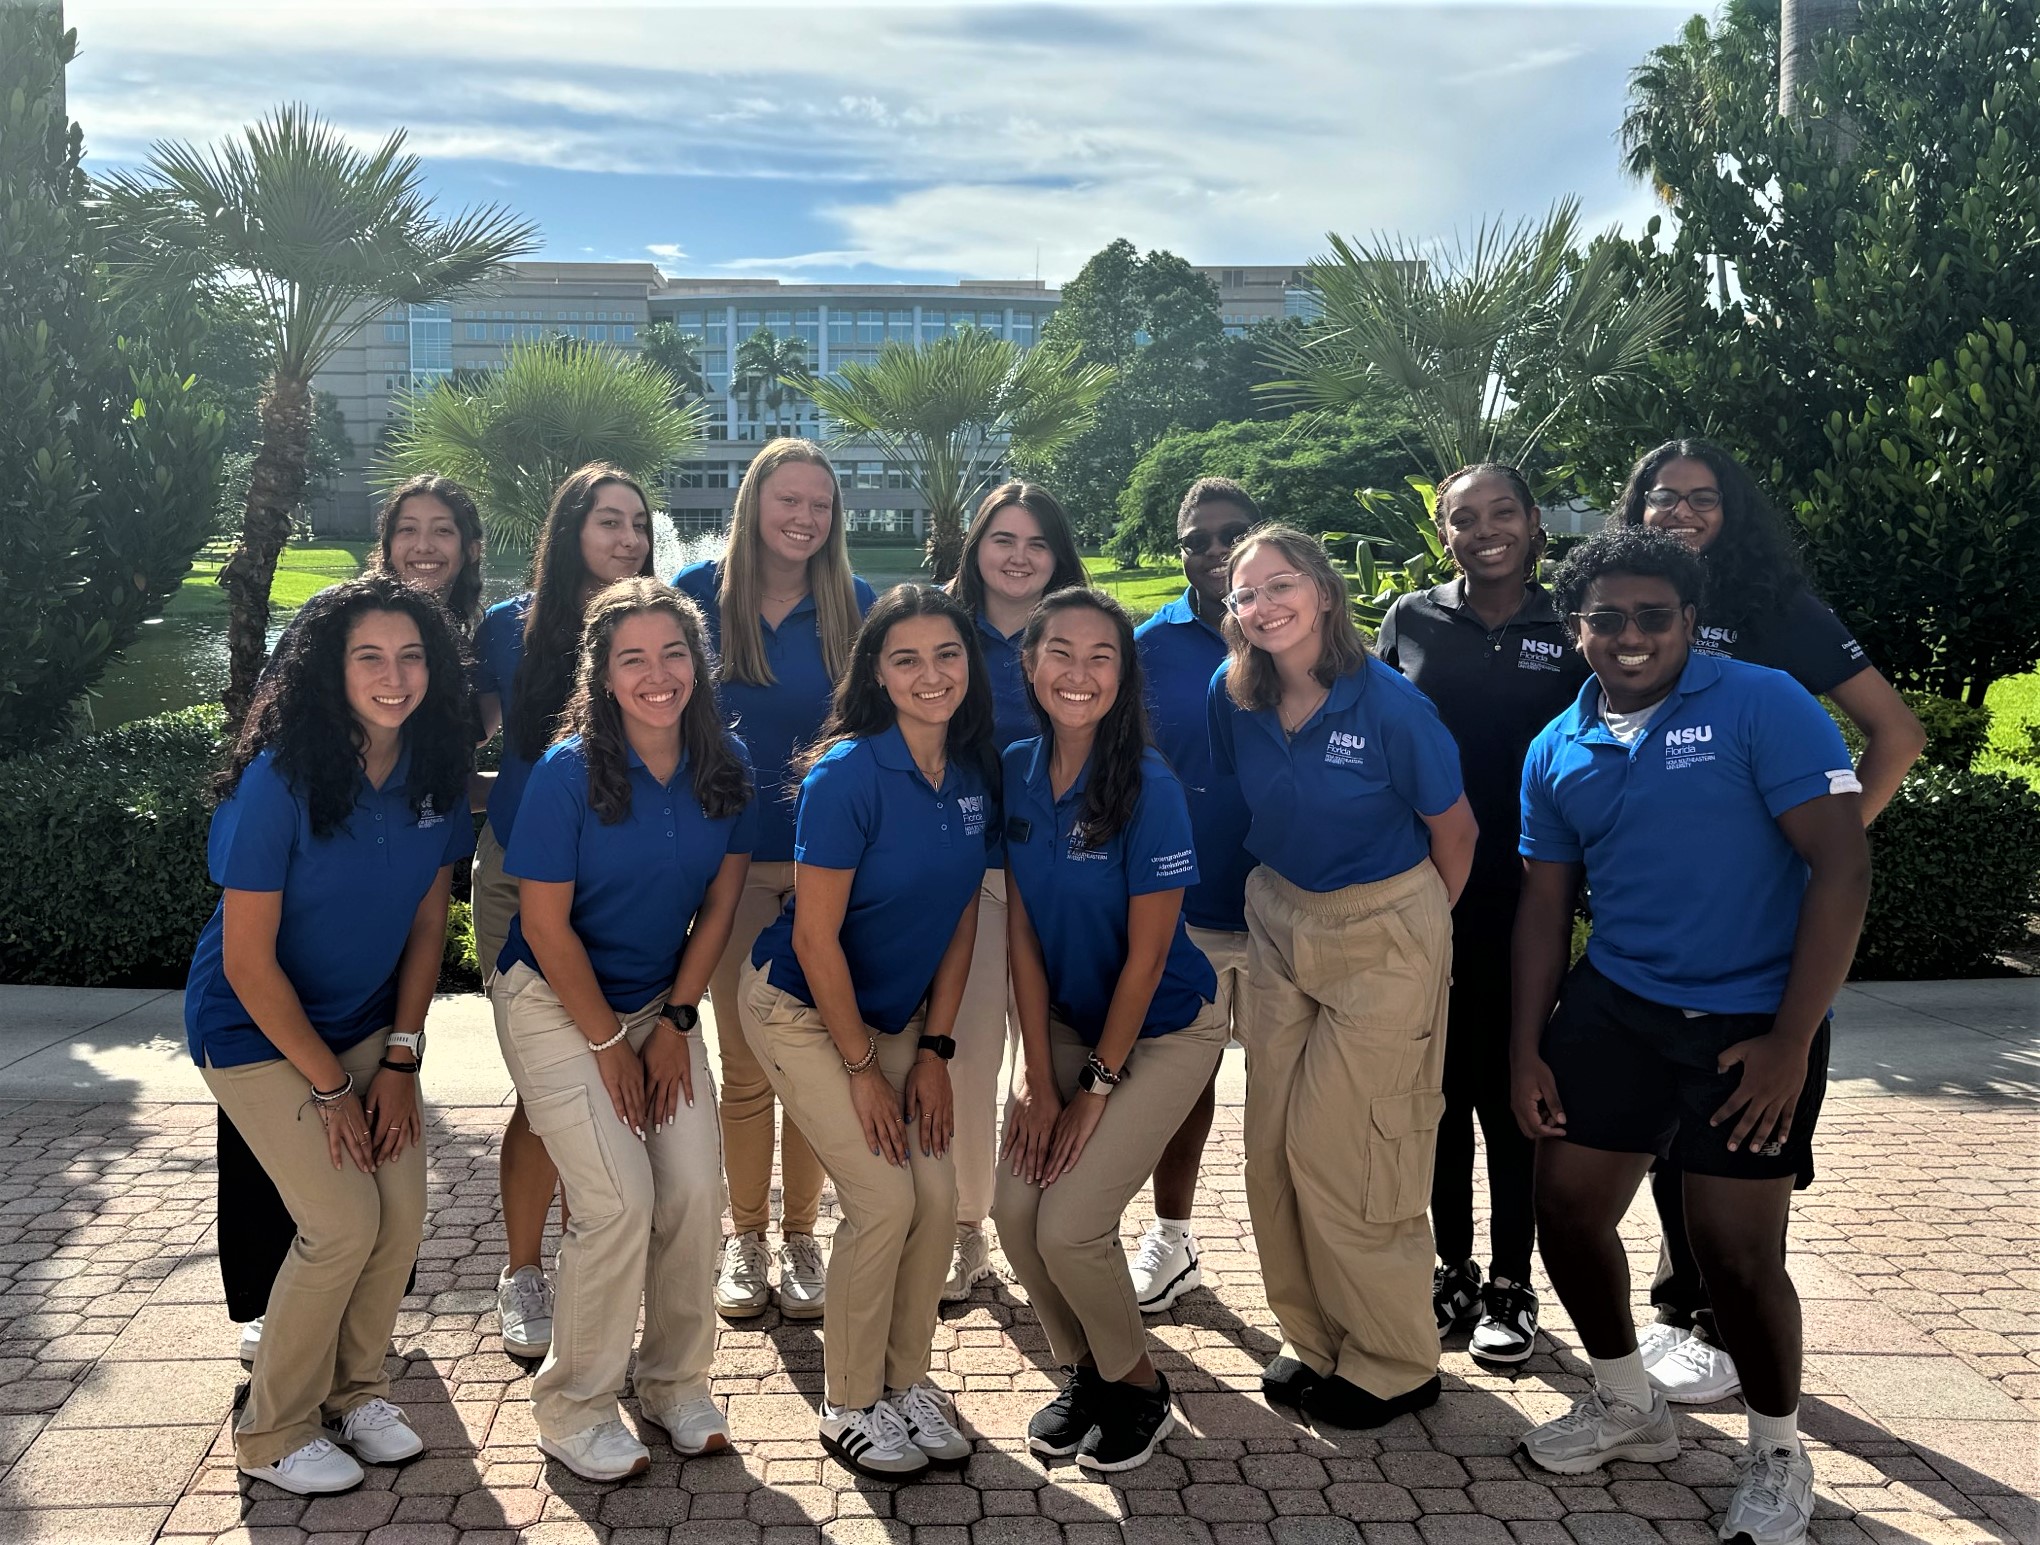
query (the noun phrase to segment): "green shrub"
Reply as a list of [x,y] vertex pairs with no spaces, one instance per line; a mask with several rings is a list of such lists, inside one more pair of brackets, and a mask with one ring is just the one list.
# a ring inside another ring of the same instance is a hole
[[146,720],[0,764],[0,969],[0,981],[88,986],[117,985],[180,986],[196,940],[218,897],[207,875],[206,847],[211,811],[204,785],[215,761],[222,719],[219,709],[205,706]]
[[2040,796],[2013,779],[1925,765],[1909,775],[1870,831],[1873,866],[1872,894],[1854,973],[1865,978],[1935,978],[1967,975],[1991,967],[1998,952],[2021,943],[2040,901]]
[[[1923,764],[1954,771],[1970,771],[1977,757],[1990,743],[1991,716],[1988,710],[1929,692],[1904,690],[1900,695],[1918,719],[1928,739],[1921,758]],[[1860,759],[1865,740],[1855,725],[1839,707],[1823,700],[1842,732],[1852,758]]]
[[482,977],[477,958],[471,903],[455,899],[450,905],[447,931],[438,985],[440,992],[479,992],[482,987]]

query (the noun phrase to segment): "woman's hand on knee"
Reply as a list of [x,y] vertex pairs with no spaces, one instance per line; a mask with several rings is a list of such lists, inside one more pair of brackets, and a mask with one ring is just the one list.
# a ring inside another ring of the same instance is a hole
[[690,1109],[694,1104],[691,1037],[661,1022],[644,1046],[642,1059],[647,1088],[647,1115],[655,1131],[676,1119],[679,1104],[683,1099]]
[[948,1153],[954,1130],[954,1096],[947,1063],[931,1052],[918,1054],[905,1085],[905,1108],[907,1122],[918,1125],[922,1152],[926,1156],[939,1157]]
[[638,1055],[626,1041],[620,1041],[594,1054],[603,1083],[618,1119],[641,1141],[644,1136],[646,1105],[644,1068]]
[[892,1165],[905,1166],[909,1162],[910,1146],[902,1111],[901,1097],[875,1065],[849,1077],[851,1101],[870,1151]]
[[406,1147],[422,1142],[422,1121],[417,1084],[419,1074],[393,1071],[387,1068],[380,1071],[370,1085],[365,1112],[371,1127],[377,1163],[389,1162],[400,1156]]
[[1511,1090],[1512,1109],[1521,1131],[1531,1139],[1551,1137],[1562,1138],[1566,1135],[1566,1120],[1553,1072],[1543,1059],[1534,1056],[1518,1059],[1512,1067]]
[[1049,1156],[1052,1138],[1063,1109],[1059,1095],[1054,1090],[1039,1087],[1028,1081],[1016,1097],[1006,1123],[1002,1160],[1009,1164],[1013,1174],[1034,1184],[1042,1184]]
[[372,1174],[376,1167],[373,1138],[360,1099],[351,1090],[345,1096],[329,1103],[319,1103],[316,1108],[324,1125],[330,1161],[336,1170],[341,1169],[350,1157],[361,1173]]
[[1049,1153],[1041,1184],[1047,1186],[1073,1171],[1101,1120],[1105,1110],[1106,1098],[1081,1091],[1064,1108],[1053,1129]]

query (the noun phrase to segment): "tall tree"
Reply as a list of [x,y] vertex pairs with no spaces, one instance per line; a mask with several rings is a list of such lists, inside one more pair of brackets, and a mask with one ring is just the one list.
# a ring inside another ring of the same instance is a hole
[[305,483],[312,420],[311,377],[342,346],[390,306],[441,300],[497,278],[507,260],[537,249],[537,228],[496,205],[439,219],[421,185],[418,158],[404,153],[402,130],[364,154],[302,106],[287,105],[209,152],[175,141],[154,146],[147,169],[111,177],[103,189],[111,216],[131,240],[121,258],[128,279],[159,288],[245,287],[254,295],[264,319],[269,370],[262,406],[262,443],[253,467],[239,544],[219,575],[229,598],[230,680],[224,698],[230,723],[239,723],[264,661],[271,581]]
[[1853,36],[1861,20],[1861,0],[1782,0],[1778,81],[1778,114],[1789,119],[1805,116],[1806,104],[1801,100],[1805,84],[1812,75],[1817,47]]
[[702,413],[699,401],[681,401],[673,378],[651,360],[602,345],[543,340],[511,346],[500,369],[466,382],[447,381],[405,401],[397,429],[386,441],[378,462],[378,481],[391,486],[418,472],[437,471],[475,489],[492,550],[529,553],[544,520],[553,492],[571,471],[592,460],[607,460],[626,468],[652,490],[663,486],[667,469],[699,448]]
[[794,383],[807,372],[809,362],[805,342],[795,335],[781,338],[762,326],[739,344],[735,354],[732,386],[745,400],[749,416],[755,423],[761,402],[771,415],[773,434],[782,432],[782,409],[798,388]]
[[76,702],[178,586],[209,530],[226,422],[189,375],[203,337],[203,319],[187,297],[167,296],[145,308],[117,308],[106,293],[98,261],[102,245],[80,167],[83,136],[63,110],[64,71],[77,46],[55,7],[0,5],[0,757],[55,740],[69,730]]
[[698,335],[680,332],[672,322],[660,321],[641,329],[638,337],[640,355],[665,370],[675,383],[680,399],[701,400],[708,395],[699,357],[702,340]]
[[961,549],[963,510],[990,482],[1010,455],[1050,456],[1089,425],[1116,374],[1109,365],[1077,363],[1068,352],[1044,343],[1029,352],[985,330],[968,328],[920,348],[887,342],[874,363],[847,363],[832,377],[801,376],[796,383],[840,429],[838,441],[870,441],[907,470],[930,513],[929,556],[937,584],[955,575]]

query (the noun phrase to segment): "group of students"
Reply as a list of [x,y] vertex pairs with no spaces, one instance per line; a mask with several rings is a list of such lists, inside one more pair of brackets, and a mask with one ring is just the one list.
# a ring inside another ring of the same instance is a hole
[[[822,1445],[851,1470],[890,1479],[967,1461],[972,1442],[929,1370],[938,1312],[989,1272],[988,1217],[1064,1374],[1027,1433],[1032,1450],[1108,1474],[1144,1463],[1174,1421],[1141,1319],[1199,1285],[1191,1209],[1224,1047],[1245,1044],[1247,1201],[1280,1347],[1261,1377],[1265,1397],[1335,1426],[1373,1427],[1436,1401],[1441,1339],[1472,1323],[1475,1356],[1514,1364],[1534,1349],[1533,1234],[1594,1366],[1594,1390],[1523,1440],[1533,1461],[1562,1473],[1677,1452],[1666,1401],[1748,1391],[1752,1444],[1723,1528],[1775,1545],[1803,1535],[1811,1479],[1796,1438],[1797,1312],[1783,1253],[1790,1189],[1809,1180],[1830,1002],[1847,969],[1868,883],[1862,830],[1920,748],[1917,724],[1799,577],[1778,519],[1732,457],[1677,441],[1640,462],[1614,522],[1541,585],[1538,505],[1514,468],[1472,466],[1440,485],[1439,523],[1460,577],[1392,606],[1370,654],[1324,546],[1218,478],[1191,487],[1177,517],[1186,592],[1140,627],[1085,578],[1067,517],[1045,489],[1008,482],[985,496],[948,591],[904,584],[879,597],[851,572],[838,480],[813,444],[785,438],[763,448],[742,482],[724,556],[657,581],[644,490],[614,466],[583,467],[559,488],[533,561],[534,589],[474,619],[481,531],[465,492],[436,478],[394,492],[372,574],[316,596],[285,634],[221,780],[209,860],[224,897],[198,946],[186,1000],[191,1052],[221,1105],[221,1256],[237,1306],[265,1310],[235,1444],[242,1469],[297,1492],[338,1491],[423,1447],[389,1394],[382,1358],[423,1228],[424,1166],[417,1086],[453,871],[472,851],[475,934],[518,1104],[502,1143],[504,1347],[542,1360],[531,1389],[541,1450],[591,1480],[642,1472],[650,1452],[620,1418],[627,1371],[645,1420],[686,1455],[729,1443],[710,1385],[717,1313],[823,1318]],[[1640,1347],[1615,1223],[1653,1160],[1669,1258]],[[1473,1260],[1473,1120],[1480,1121],[1493,1203],[1490,1269]],[[1157,1214],[1130,1262],[1119,1245],[1123,1210],[1152,1176]],[[1858,769],[1813,692],[1827,692],[1867,735]],[[767,1244],[776,1120],[782,1179],[776,1288]],[[827,1262],[813,1235],[826,1175],[840,1212]],[[473,745],[502,730],[501,771],[471,778]],[[540,1256],[554,1194],[565,1220],[553,1276]],[[1581,897],[1594,920],[1586,958],[1566,972]],[[703,997],[716,1009],[717,1066],[698,1035]]]

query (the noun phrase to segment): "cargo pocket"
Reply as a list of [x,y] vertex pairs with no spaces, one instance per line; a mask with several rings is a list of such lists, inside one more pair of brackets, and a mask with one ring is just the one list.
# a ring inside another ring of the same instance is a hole
[[1442,1089],[1420,1089],[1401,1095],[1376,1098],[1370,1102],[1365,1216],[1369,1223],[1393,1223],[1417,1216],[1429,1207],[1437,1130],[1445,1107]]
[[561,1176],[570,1212],[591,1222],[613,1216],[623,1210],[624,1202],[604,1144],[596,1128],[590,1093],[586,1088],[574,1086],[525,1100],[526,1117],[533,1131],[542,1139]]

